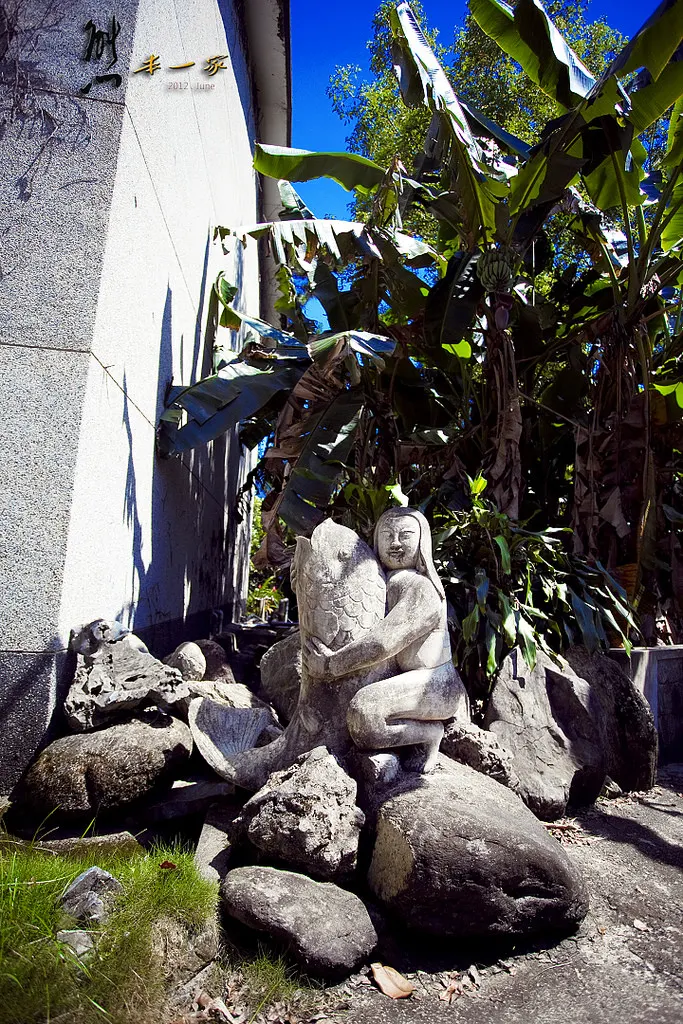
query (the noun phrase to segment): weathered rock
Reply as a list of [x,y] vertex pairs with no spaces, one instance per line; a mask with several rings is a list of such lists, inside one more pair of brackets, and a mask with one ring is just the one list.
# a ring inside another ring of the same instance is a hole
[[56,740],[41,753],[26,775],[21,790],[21,798],[40,814],[56,810],[65,815],[91,814],[99,810],[124,806],[169,784],[172,778],[188,760],[192,749],[190,729],[183,722],[159,712],[144,712],[139,716],[102,730],[70,735]]
[[202,652],[206,662],[206,669],[204,675],[204,680],[222,680],[228,682],[234,682],[235,678],[226,653],[220,643],[211,639],[200,639],[195,642]]
[[261,683],[259,691],[260,695],[273,705],[283,722],[288,723],[293,715],[297,705],[301,688],[302,670],[301,637],[299,630],[295,630],[264,653],[260,663],[260,671]]
[[187,695],[176,702],[172,708],[172,713],[189,720],[189,708],[192,701],[198,698],[207,698],[216,704],[225,706],[229,708],[254,708],[266,710],[272,727],[271,737],[276,737],[282,731],[276,714],[272,707],[260,699],[246,686],[225,676],[217,679],[188,680],[183,684],[186,689]]
[[125,636],[119,640],[105,643],[92,655],[77,655],[77,667],[74,679],[65,702],[65,712],[70,727],[76,731],[84,731],[110,724],[114,719],[145,707],[156,706],[167,709],[190,695],[178,670],[162,663],[149,654],[130,645]]
[[377,942],[376,932],[366,909],[358,897],[332,883],[316,882],[302,875],[269,867],[241,867],[229,872],[221,887],[222,905],[228,914],[249,927],[286,942],[298,963],[310,974],[334,980],[348,975],[370,955]]
[[85,857],[95,857],[116,854],[129,856],[142,852],[143,848],[136,838],[128,831],[58,839],[42,840],[36,843],[32,841],[26,845],[42,852],[47,852],[57,854],[61,856]]
[[199,776],[188,778],[175,779],[171,787],[157,796],[153,796],[135,808],[135,818],[125,823],[136,831],[138,827],[181,818],[191,815],[204,814],[214,802],[231,798],[235,790],[233,785],[214,776],[209,778]]
[[370,813],[376,822],[376,835],[368,879],[370,889],[393,916],[411,928],[433,934],[460,937],[517,937],[570,929],[583,919],[588,909],[587,894],[581,875],[555,840],[513,792],[488,777],[441,755],[436,769],[431,776],[406,776],[377,796]]
[[620,666],[607,656],[597,653],[590,654],[585,648],[573,647],[567,653],[567,660],[576,673],[589,683],[591,697],[590,710],[601,734],[608,775],[625,791],[650,789],[655,783],[658,754],[657,728],[649,704]]
[[125,626],[116,620],[108,620],[100,618],[71,630],[69,648],[76,653],[88,657],[94,657],[106,644],[121,641],[135,649],[147,652],[147,646]]
[[232,834],[234,821],[240,811],[240,805],[222,802],[213,804],[208,810],[195,853],[194,862],[200,876],[212,881],[221,881],[227,873],[233,851]]
[[208,698],[199,697],[191,700],[189,712],[189,724],[197,748],[206,762],[222,777],[230,779],[230,769],[226,765],[226,759],[232,755],[258,747],[278,737],[282,731],[274,722],[273,714],[266,706],[260,707],[235,708]]
[[292,767],[271,774],[265,786],[244,805],[239,822],[252,844],[265,855],[324,880],[341,878],[355,871],[360,831],[365,819],[363,813],[356,805],[357,785],[325,747],[318,747],[299,757]]
[[93,936],[90,932],[80,929],[70,929],[68,930],[61,930],[56,933],[56,940],[68,946],[77,957],[81,958],[85,957],[94,949],[95,945]]
[[123,890],[121,883],[110,873],[94,865],[80,874],[65,890],[60,900],[61,906],[65,913],[80,921],[91,923],[102,923],[107,920],[109,907],[114,897]]
[[467,765],[477,771],[487,775],[509,788],[517,790],[518,780],[512,764],[513,754],[503,746],[492,732],[482,729],[470,722],[454,720],[446,724],[444,736],[440,748],[443,753],[454,760]]
[[178,670],[183,680],[188,681],[197,681],[203,679],[206,671],[206,660],[202,650],[196,643],[187,642],[179,645],[173,652],[163,659],[164,664]]
[[[164,965],[166,975],[174,987],[183,986],[191,979],[199,980],[199,987],[194,989],[194,996],[200,996],[205,985],[211,987],[216,965],[212,962],[219,956],[220,940],[218,921],[213,914],[198,928],[169,915],[158,917],[151,924],[151,949],[156,960]],[[217,1020],[212,1013],[202,1019]],[[131,1024],[136,1024],[136,1017],[130,1017]]]
[[517,650],[504,659],[492,693],[484,724],[513,755],[512,766],[519,780],[517,792],[538,817],[550,820],[564,815],[568,802],[581,805],[593,802],[600,793],[607,770],[602,735],[593,716],[593,697],[589,685],[568,665],[561,669],[547,656],[539,651],[535,669],[530,670]]

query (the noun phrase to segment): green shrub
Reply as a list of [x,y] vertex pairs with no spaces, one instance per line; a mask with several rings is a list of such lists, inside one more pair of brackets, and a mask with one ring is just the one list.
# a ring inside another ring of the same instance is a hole
[[460,512],[442,509],[433,513],[435,563],[454,613],[453,655],[474,700],[485,700],[503,657],[518,645],[527,664],[533,668],[539,648],[554,658],[571,644],[582,644],[592,651],[620,642],[629,651],[628,629],[636,627],[626,594],[600,562],[593,564],[566,551],[564,539],[572,537],[569,529],[557,528],[532,531],[524,523],[515,523],[483,497],[487,481],[480,475],[470,482],[471,508]]

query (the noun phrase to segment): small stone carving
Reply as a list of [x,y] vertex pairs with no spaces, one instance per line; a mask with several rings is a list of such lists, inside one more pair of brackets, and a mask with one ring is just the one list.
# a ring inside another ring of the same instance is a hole
[[288,723],[295,713],[301,687],[302,669],[301,639],[299,629],[292,631],[289,635],[276,643],[263,654],[260,664],[260,684],[259,695],[273,705],[282,721]]
[[[444,593],[433,564],[428,521],[415,509],[391,509],[382,516],[375,530],[375,554],[354,532],[329,520],[317,527],[310,539],[299,537],[291,574],[299,605],[301,646],[303,653],[301,688],[297,707],[282,737],[265,747],[241,752],[222,747],[219,708],[213,716],[211,741],[216,751],[223,754],[223,762],[209,761],[221,775],[248,789],[259,789],[271,772],[288,766],[300,755],[322,744],[333,754],[344,755],[353,745],[371,751],[403,747],[414,748],[404,766],[422,772],[433,768],[443,734],[443,722],[451,718],[469,719],[467,696],[451,658]],[[195,730],[196,744],[202,749],[202,741]]]
[[272,740],[282,732],[275,723],[272,712],[264,707],[235,708],[208,698],[198,697],[189,702],[189,725],[198,750],[206,762],[222,777],[230,779],[232,758]]
[[362,686],[351,700],[347,715],[349,731],[357,746],[368,751],[408,746],[421,748],[406,766],[427,772],[434,768],[444,731],[443,722],[452,717],[469,718],[467,695],[452,660],[447,622],[445,596],[432,559],[431,536],[427,520],[418,510],[394,507],[383,514],[375,528],[375,549],[387,574],[387,615],[372,626],[364,621],[365,633],[333,651],[318,636],[309,637],[303,645],[304,661],[309,672],[318,677],[338,679],[363,670],[367,672],[379,665],[393,665],[389,677]]
[[362,811],[356,805],[357,786],[326,748],[319,747],[297,759],[294,765],[270,776],[265,786],[245,804],[237,824],[244,829],[251,844],[266,855],[322,880],[335,880],[351,874],[355,868],[361,827],[365,820]]
[[[386,592],[384,574],[371,549],[351,530],[328,520],[316,528],[311,538],[298,538],[293,570],[297,586],[302,637],[317,636],[333,649],[359,636],[384,617]],[[263,786],[271,772],[290,766],[301,754],[323,744],[333,753],[342,755],[352,744],[346,720],[347,710],[352,697],[363,684],[391,674],[391,665],[381,665],[360,673],[349,674],[332,686],[303,668],[299,702],[285,732],[273,743],[243,752],[235,751],[231,710],[215,705],[211,710],[211,764],[218,773],[242,787],[254,791]],[[207,756],[199,731],[199,716],[196,712],[193,728],[199,750]],[[225,722],[226,744],[222,739],[221,713]]]

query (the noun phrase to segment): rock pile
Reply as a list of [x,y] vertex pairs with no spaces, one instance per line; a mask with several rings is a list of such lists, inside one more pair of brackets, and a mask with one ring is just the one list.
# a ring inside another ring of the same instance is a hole
[[[484,730],[463,719],[447,723],[436,769],[428,776],[412,770],[406,752],[332,751],[312,738],[307,749],[304,718],[296,727],[303,752],[251,795],[216,777],[227,752],[281,743],[280,718],[292,719],[301,682],[301,660],[296,633],[276,645],[265,659],[260,697],[234,681],[222,648],[210,641],[182,645],[162,664],[118,625],[99,621],[75,634],[76,674],[66,705],[71,733],[52,742],[38,757],[24,779],[21,799],[37,813],[79,817],[125,811],[127,828],[173,814],[203,814],[206,819],[195,857],[203,875],[220,881],[224,916],[286,944],[305,971],[331,979],[342,978],[370,956],[377,942],[376,915],[385,915],[392,928],[466,939],[495,938],[517,939],[573,929],[587,912],[586,889],[577,868],[538,819],[564,815],[568,802],[591,801],[600,793],[607,773],[624,788],[650,785],[656,757],[656,738],[649,710],[623,673],[610,662],[577,650],[562,668],[541,655],[532,672],[515,653],[506,660],[493,691]],[[66,895],[76,919],[87,921],[106,911],[107,879],[78,879]],[[186,775],[203,764],[203,778],[187,782]],[[373,919],[365,904],[370,893]]]

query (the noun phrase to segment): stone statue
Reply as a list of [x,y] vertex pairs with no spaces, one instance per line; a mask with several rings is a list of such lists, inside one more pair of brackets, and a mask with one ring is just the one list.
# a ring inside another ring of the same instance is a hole
[[304,663],[312,677],[341,680],[348,676],[391,665],[391,675],[373,682],[367,675],[365,683],[350,700],[346,717],[350,735],[358,748],[373,750],[407,746],[418,747],[415,756],[405,763],[407,767],[428,772],[434,767],[444,732],[443,722],[452,717],[469,718],[467,695],[453,663],[447,624],[445,595],[433,563],[429,524],[418,510],[394,507],[383,514],[375,527],[374,548],[387,575],[387,614],[357,638],[334,650],[314,635],[303,642]]
[[189,720],[200,750],[219,774],[247,789],[260,789],[271,772],[290,766],[298,756],[322,745],[342,758],[354,746],[373,751],[405,746],[416,746],[416,756],[408,767],[426,771],[433,767],[443,733],[443,721],[454,716],[469,718],[466,692],[452,664],[443,589],[434,569],[428,523],[417,510],[393,509],[383,515],[375,528],[375,553],[352,531],[328,519],[315,529],[310,539],[299,536],[291,574],[298,601],[303,660],[301,689],[296,710],[283,735],[265,746],[240,751],[221,740],[229,731],[225,708],[197,705]]

